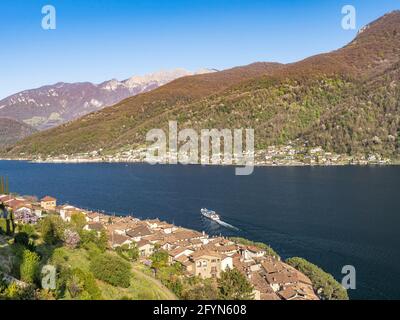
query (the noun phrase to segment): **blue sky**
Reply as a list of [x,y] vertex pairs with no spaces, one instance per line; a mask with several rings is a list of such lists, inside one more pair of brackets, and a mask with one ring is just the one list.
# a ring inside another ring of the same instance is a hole
[[[252,0],[83,0],[0,0],[0,99],[22,90],[59,82],[91,81],[96,83],[113,78],[124,79],[136,74],[143,74],[159,70],[180,67],[193,70],[205,67],[223,69],[259,61],[293,62],[311,55],[336,49],[348,43],[356,34],[355,30],[342,30],[341,25],[341,8],[348,3],[357,8],[357,28],[394,9],[400,9],[399,0]],[[42,6],[52,4],[57,9],[57,30],[45,30],[41,29]]]

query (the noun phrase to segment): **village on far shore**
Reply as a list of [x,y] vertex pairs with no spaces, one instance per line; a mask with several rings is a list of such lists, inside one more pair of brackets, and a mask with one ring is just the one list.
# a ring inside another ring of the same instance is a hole
[[73,215],[78,214],[83,214],[87,220],[84,229],[100,233],[107,232],[109,249],[113,250],[121,246],[136,246],[139,252],[140,262],[148,266],[152,265],[149,257],[159,248],[169,253],[169,263],[178,263],[182,265],[186,277],[198,276],[204,279],[213,278],[219,278],[222,271],[235,268],[243,274],[254,287],[254,299],[259,300],[320,300],[313,288],[313,284],[309,278],[291,266],[281,261],[279,257],[270,256],[265,249],[252,245],[247,245],[222,237],[211,237],[204,232],[200,232],[176,226],[172,224],[155,219],[149,220],[140,220],[131,216],[112,216],[102,213],[86,210],[70,205],[57,205],[57,200],[53,197],[47,196],[39,200],[32,196],[0,195],[0,203],[3,203],[9,212],[13,212],[15,224],[36,224],[43,218],[50,214],[59,215],[65,222],[70,222]]
[[[309,146],[307,141],[303,142],[298,139],[294,141],[290,141],[285,145],[273,145],[269,146],[264,149],[258,149],[253,152],[248,151],[242,153],[242,160],[246,159],[246,164],[258,167],[311,166],[366,166],[370,165],[379,166],[396,165],[400,164],[399,159],[391,159],[379,153],[373,153],[353,155],[342,154],[326,151],[322,146]],[[37,155],[28,157],[22,152],[18,158],[8,158],[2,160],[14,160],[29,161],[41,163],[98,163],[102,162],[111,163],[147,163],[148,149],[144,147],[131,148],[126,146],[126,148],[110,154],[101,149],[90,152],[52,156],[46,155]],[[235,160],[235,157],[225,159],[223,153],[213,154],[211,158],[202,156],[196,161],[191,160],[187,152],[173,152],[167,151],[164,156],[161,156],[158,162],[160,164],[169,164],[171,158],[177,158],[179,163],[195,165],[201,164],[226,166],[231,165],[244,165]]]

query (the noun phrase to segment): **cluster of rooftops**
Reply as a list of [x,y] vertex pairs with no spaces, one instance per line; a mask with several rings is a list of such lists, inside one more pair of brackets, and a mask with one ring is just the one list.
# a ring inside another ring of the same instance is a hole
[[39,200],[34,197],[4,195],[0,195],[0,202],[13,211],[16,222],[34,224],[49,213],[58,214],[64,221],[69,222],[74,214],[83,214],[86,219],[85,230],[91,230],[99,233],[103,232],[107,234],[109,249],[115,249],[121,246],[130,247],[134,246],[138,248],[141,262],[147,265],[151,264],[149,257],[157,250],[165,250],[168,254],[170,264],[177,263],[181,264],[185,276],[190,277],[197,276],[203,278],[218,278],[224,270],[236,268],[246,277],[253,286],[255,299],[264,300],[317,300],[319,296],[314,292],[311,280],[302,273],[280,260],[280,258],[268,255],[265,249],[250,245],[245,245],[221,236],[217,237],[210,236],[205,233],[181,227],[156,219],[141,220],[131,216],[111,216],[103,213],[82,209],[68,204],[59,206],[55,198],[47,196]]

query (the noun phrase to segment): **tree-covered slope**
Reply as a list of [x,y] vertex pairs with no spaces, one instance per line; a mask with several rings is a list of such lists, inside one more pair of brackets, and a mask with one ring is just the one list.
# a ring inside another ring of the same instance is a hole
[[30,126],[26,124],[12,119],[6,118],[0,118],[0,147],[7,146],[11,145],[24,138],[36,132],[37,130]]
[[400,112],[399,105],[400,12],[396,11],[386,15],[364,28],[350,44],[336,51],[312,57],[296,63],[284,65],[260,63],[216,73],[179,79],[150,93],[128,99],[114,106],[92,114],[58,128],[29,137],[8,150],[8,155],[18,156],[22,153],[33,155],[56,155],[95,151],[100,149],[111,154],[122,149],[134,148],[144,144],[146,132],[153,128],[166,128],[169,120],[177,120],[180,127],[203,128],[255,128],[256,148],[261,149],[273,144],[284,144],[293,139],[299,139],[335,152],[354,154],[376,152],[396,158],[399,153]]

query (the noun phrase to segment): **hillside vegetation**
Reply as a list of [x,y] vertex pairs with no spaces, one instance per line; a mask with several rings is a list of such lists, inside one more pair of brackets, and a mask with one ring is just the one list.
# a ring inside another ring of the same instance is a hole
[[286,260],[286,262],[290,265],[303,273],[310,278],[313,284],[314,289],[319,295],[322,299],[327,300],[349,300],[348,294],[345,288],[334,279],[333,276],[325,272],[317,266],[302,258],[297,257],[294,257]]
[[19,140],[24,138],[36,132],[37,130],[30,126],[26,124],[12,119],[6,118],[0,118],[0,147],[10,146],[15,143]]
[[370,24],[349,45],[333,52],[312,57],[296,63],[286,65],[261,63],[210,74],[182,78],[151,92],[127,99],[120,103],[54,129],[31,136],[5,151],[8,156],[40,156],[71,154],[100,150],[104,153],[112,154],[122,150],[133,149],[144,145],[146,132],[154,128],[167,128],[168,121],[177,120],[180,128],[188,127],[196,129],[209,128],[255,128],[256,149],[263,149],[270,145],[284,144],[297,139],[315,146],[319,145],[328,151],[351,154],[367,154],[373,151],[392,158],[399,158],[400,150],[400,11],[395,11]]
[[[0,299],[23,300],[31,299],[40,300],[119,300],[123,299],[138,300],[172,300],[177,299],[175,295],[157,280],[144,273],[138,263],[131,259],[124,259],[112,251],[106,249],[104,237],[79,229],[75,236],[79,242],[73,243],[60,238],[66,228],[77,228],[72,224],[65,224],[58,216],[48,216],[38,226],[26,225],[18,225],[7,235],[4,229],[0,223]],[[56,267],[56,288],[52,290],[44,289],[41,280],[42,276],[41,271],[46,264]],[[4,274],[14,278],[13,283],[6,283],[2,280]]]

